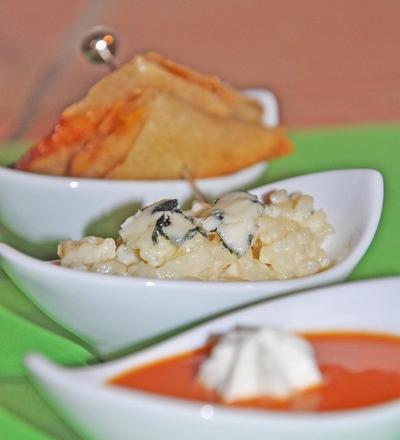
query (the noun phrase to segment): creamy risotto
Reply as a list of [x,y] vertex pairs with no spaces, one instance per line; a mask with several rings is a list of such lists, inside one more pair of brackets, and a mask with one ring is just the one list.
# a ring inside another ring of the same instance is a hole
[[333,230],[322,210],[314,210],[313,197],[300,193],[289,194],[284,190],[278,190],[267,194],[263,204],[256,196],[245,192],[234,192],[222,197],[212,204],[194,202],[191,211],[182,211],[176,199],[161,200],[140,210],[122,224],[116,241],[110,238],[87,237],[77,241],[62,241],[57,248],[62,266],[99,273],[144,277],[176,279],[223,280],[266,280],[296,278],[314,274],[330,266],[331,262],[321,246],[324,240]]

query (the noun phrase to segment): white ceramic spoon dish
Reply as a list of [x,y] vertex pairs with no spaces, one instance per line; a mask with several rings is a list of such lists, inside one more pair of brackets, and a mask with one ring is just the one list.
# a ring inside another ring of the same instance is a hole
[[[84,179],[43,175],[20,171],[0,166],[0,222],[16,235],[44,248],[46,243],[68,238],[77,239],[87,234],[93,224],[99,222],[104,216],[108,217],[126,207],[133,205],[137,208],[163,198],[176,198],[183,200],[191,197],[192,191],[188,183],[182,180],[129,181],[102,179]],[[266,167],[266,163],[262,162],[246,168],[238,172],[224,176],[196,180],[197,187],[209,197],[214,197],[238,188],[249,185],[262,175]],[[279,116],[276,98],[271,92],[261,89],[252,89],[247,93],[263,105],[265,125],[273,127],[278,124]]]
[[335,227],[335,233],[325,242],[324,247],[328,255],[336,263],[326,271],[307,277],[287,280],[247,282],[243,281],[223,281],[163,280],[104,275],[68,269],[32,258],[0,243],[0,262],[11,279],[42,309],[55,320],[86,341],[104,355],[202,318],[259,300],[283,293],[336,282],[346,279],[363,256],[372,240],[379,222],[383,198],[383,178],[377,171],[360,169],[356,170],[341,170],[310,174],[281,181],[259,187],[251,192],[260,196],[273,189],[285,189],[289,192],[301,191],[314,197],[315,207],[324,209],[330,222]]
[[400,277],[350,283],[293,295],[248,308],[210,322],[148,349],[113,362],[87,368],[69,369],[56,366],[39,355],[30,355],[26,363],[40,387],[53,404],[60,410],[63,417],[82,433],[96,440],[129,440],[134,439],[181,440],[266,440],[397,440],[400,435],[400,399],[384,404],[357,410],[340,411],[328,413],[281,413],[224,407],[159,396],[138,391],[123,389],[105,384],[108,380],[132,368],[202,346],[209,335],[226,331],[237,325],[269,325],[292,331],[324,331],[341,330],[382,332],[400,335]]

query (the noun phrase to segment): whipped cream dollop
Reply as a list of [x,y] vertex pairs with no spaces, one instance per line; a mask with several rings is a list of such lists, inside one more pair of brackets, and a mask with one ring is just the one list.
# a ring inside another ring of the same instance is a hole
[[201,364],[198,374],[198,378],[203,385],[218,392],[225,402],[229,402],[260,397],[269,397],[277,399],[285,399],[297,392],[320,385],[322,381],[322,375],[319,369],[312,346],[307,340],[297,335],[272,328],[263,327],[259,328],[237,328],[220,337],[217,343],[213,348],[210,356]]

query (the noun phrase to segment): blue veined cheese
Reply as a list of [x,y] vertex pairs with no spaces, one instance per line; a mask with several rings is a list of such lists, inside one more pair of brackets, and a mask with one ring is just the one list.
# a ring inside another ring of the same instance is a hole
[[264,210],[264,205],[258,200],[257,196],[244,192],[234,192],[220,198],[210,207],[201,213],[201,223],[203,228],[209,232],[216,232],[220,238],[224,246],[239,257],[243,256],[247,252],[251,245],[258,228],[257,224],[258,220],[262,215]]
[[196,225],[194,219],[185,215],[181,212],[165,212],[157,219],[155,227],[152,234],[152,241],[156,244],[160,236],[170,240],[173,244],[178,246],[191,239],[198,233],[202,233],[205,235],[200,227]]
[[129,249],[136,249],[138,241],[151,230],[151,237],[154,245],[157,245],[159,238],[163,237],[170,241],[175,245],[180,245],[186,240],[191,239],[197,233],[201,232],[200,228],[196,225],[194,219],[184,214],[179,207],[177,199],[165,199],[148,206],[139,211],[134,215],[130,217],[121,225],[120,236]]
[[180,210],[177,199],[165,199],[146,207],[139,211],[133,216],[129,218],[121,225],[120,236],[128,250],[132,252],[137,252],[140,258],[152,266],[159,267],[172,258],[176,252],[178,247],[188,240],[191,240],[196,235],[200,233],[204,233],[192,217],[186,215]]
[[285,399],[296,393],[322,384],[323,378],[318,366],[312,346],[307,340],[297,335],[281,330],[265,327],[258,328],[237,328],[221,336],[213,348],[209,357],[201,364],[198,374],[198,378],[205,386],[218,392],[225,402],[229,402],[266,396],[278,399]]
[[176,199],[164,199],[138,210],[133,216],[127,218],[121,226],[119,234],[123,241],[127,246],[129,248],[134,249],[137,241],[151,229],[152,232],[156,225],[157,220],[167,211],[168,212],[178,209],[178,203]]

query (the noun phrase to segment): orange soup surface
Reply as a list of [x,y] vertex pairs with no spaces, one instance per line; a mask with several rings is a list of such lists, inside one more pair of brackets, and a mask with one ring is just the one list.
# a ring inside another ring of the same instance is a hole
[[[389,401],[400,397],[400,338],[395,336],[363,333],[335,333],[307,334],[303,335],[314,347],[318,363],[323,375],[324,381],[322,386],[299,393],[287,400],[279,401],[265,397],[239,401],[228,405],[233,406],[260,409],[294,411],[332,411],[364,407]],[[224,404],[216,392],[206,388],[195,379],[200,364],[209,355],[212,345],[210,344],[199,349],[155,362],[127,372],[111,380],[111,384],[163,395],[208,403]]]

